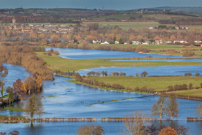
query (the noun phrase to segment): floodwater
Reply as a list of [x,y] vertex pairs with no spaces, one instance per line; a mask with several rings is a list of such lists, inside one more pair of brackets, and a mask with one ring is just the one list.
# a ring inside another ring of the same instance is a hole
[[92,71],[96,72],[99,71],[107,71],[109,75],[112,72],[121,72],[126,73],[127,76],[136,76],[136,73],[139,73],[139,76],[142,72],[146,71],[148,74],[148,76],[184,76],[185,73],[191,72],[193,77],[194,75],[195,77],[195,73],[202,73],[202,66],[160,66],[156,67],[102,67],[98,68],[84,69],[78,71],[81,75],[85,75],[89,72]]
[[[44,110],[43,118],[90,118],[119,117],[123,117],[128,113],[133,113],[138,110],[146,112],[150,117],[159,118],[155,116],[151,116],[150,110],[153,103],[157,102],[158,96],[156,95],[135,93],[119,92],[103,90],[95,88],[68,82],[72,78],[60,77],[56,76],[54,81],[43,81],[44,89],[41,93],[36,95],[41,98]],[[99,122],[62,122],[30,123],[0,123],[0,132],[10,132],[17,129],[22,135],[32,134],[47,135],[62,134],[75,135],[80,127],[84,125],[96,124],[103,126],[106,135],[112,135],[121,134],[123,127],[123,122]],[[161,67],[105,67],[80,70],[79,73],[86,74],[90,71],[108,71],[108,73],[113,72],[124,72],[128,75],[134,75],[147,70],[148,75],[183,75],[187,72],[194,74],[197,72],[202,73],[202,66],[163,66]],[[110,51],[96,50],[70,49],[66,48],[64,49],[56,48],[52,49],[60,51],[60,56],[64,58],[81,59],[104,58],[145,58],[150,55],[133,52]],[[198,117],[200,116],[194,112],[198,104],[202,103],[201,101],[191,101],[182,99],[178,99],[179,105],[179,115],[174,122],[175,125],[182,125],[190,128],[190,133],[193,134],[202,132],[202,122],[187,122],[186,117]],[[12,86],[14,81],[18,79],[24,80],[30,74],[27,70],[20,66],[16,66],[9,64],[4,64],[8,69],[8,75],[4,78],[6,81],[6,86]],[[14,116],[23,116],[28,117],[25,113],[21,112],[1,111],[1,115]],[[23,107],[26,101],[26,99],[21,102],[15,104],[16,107]],[[172,57],[174,56],[162,55],[156,55],[152,54],[152,57]],[[164,125],[170,125],[170,122],[163,122]],[[194,62],[199,60],[194,59]],[[105,104],[100,102],[105,101]],[[158,122],[153,123],[158,125]],[[38,119],[38,116],[34,117]],[[48,51],[50,48],[47,48]]]
[[[92,59],[109,58],[141,58],[145,58],[149,56],[151,56],[155,58],[158,57],[180,57],[178,56],[165,55],[151,54],[145,54],[134,52],[115,51],[98,50],[90,49],[80,49],[62,48],[51,48],[60,52],[60,55],[57,55],[63,58],[78,59]],[[46,51],[52,49],[50,48],[46,48]]]
[[[61,118],[70,118],[74,117],[85,118],[92,117],[92,118],[115,117],[124,117],[128,113],[132,113],[138,110],[148,113],[149,117],[153,117],[150,113],[151,105],[157,101],[158,97],[157,95],[144,94],[136,93],[118,92],[102,90],[95,88],[76,84],[65,81],[67,80],[71,80],[71,78],[61,77],[56,77],[55,81],[43,81],[44,87],[44,91],[36,96],[43,98],[42,99],[43,107],[45,112],[42,117],[47,118],[54,118],[52,117]],[[107,135],[111,135],[120,134],[122,131],[123,123],[107,122],[98,122],[94,123],[88,122],[48,122],[44,123],[33,123],[33,126],[29,123],[8,124],[4,123],[0,123],[0,132],[9,132],[14,130],[18,130],[22,135],[31,134],[51,135],[56,134],[62,134],[75,135],[77,131],[81,126],[86,125],[93,124],[102,125]],[[190,133],[195,134],[193,133],[199,134],[202,130],[202,122],[187,122],[186,119],[188,117],[198,117],[200,116],[194,112],[198,104],[202,103],[201,101],[193,101],[181,99],[178,99],[179,105],[179,115],[177,119],[180,121],[175,121],[175,124],[182,125],[186,127],[190,127]],[[8,69],[9,74],[6,78],[8,85],[12,85],[13,82],[19,78],[22,80],[24,80],[26,76],[31,75],[22,67],[18,66],[14,66],[10,64],[4,64]],[[1,115],[22,116],[27,116],[26,114],[18,112],[1,111]],[[16,106],[22,106],[27,101],[25,100],[21,103],[16,104]],[[102,104],[98,101],[109,101],[109,102]],[[164,122],[165,125],[169,125],[171,122]],[[50,95],[54,95],[54,97],[49,97]],[[34,116],[37,118],[39,116]]]

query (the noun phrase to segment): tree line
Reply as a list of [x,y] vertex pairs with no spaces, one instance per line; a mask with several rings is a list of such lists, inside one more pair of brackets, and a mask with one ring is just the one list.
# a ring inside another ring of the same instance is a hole
[[[79,20],[74,20],[69,18],[63,17],[51,17],[45,16],[35,17],[31,16],[33,17],[21,16],[15,16],[15,20],[16,19],[18,23],[81,23],[81,21]],[[11,23],[13,18],[14,17],[6,17],[2,19],[1,22],[4,23]]]
[[197,89],[202,88],[202,83],[200,83],[200,87],[196,86],[195,88],[192,83],[189,83],[189,85],[185,84],[179,84],[181,85],[177,84],[173,86],[171,85],[167,87],[167,92],[175,91],[186,90]]
[[12,64],[16,65],[20,65],[24,67],[33,74],[34,74],[38,73],[42,78],[44,80],[52,80],[54,79],[53,72],[49,69],[46,66],[44,60],[43,60],[37,56],[34,50],[34,49],[31,48],[27,46],[1,46],[0,51],[0,61],[3,62]]

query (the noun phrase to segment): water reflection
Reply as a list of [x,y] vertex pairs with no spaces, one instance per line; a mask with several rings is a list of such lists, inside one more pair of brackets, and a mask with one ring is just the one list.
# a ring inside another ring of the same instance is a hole
[[[80,85],[68,82],[65,80],[71,80],[71,78],[60,77],[56,77],[56,80],[52,81],[44,81],[44,91],[36,96],[43,98],[42,99],[43,105],[45,112],[43,116],[45,118],[54,118],[52,117],[63,118],[72,117],[85,118],[91,117],[93,118],[116,117],[124,117],[128,113],[132,113],[138,110],[145,111],[151,117],[150,113],[151,105],[157,101],[158,97],[157,95],[144,94],[136,93],[118,92],[102,90],[88,86]],[[22,134],[30,134],[31,131],[34,134],[42,134],[46,135],[55,134],[66,134],[64,133],[72,134],[76,134],[78,128],[87,123],[80,122],[76,123],[60,122],[48,122],[46,123],[33,123],[33,126],[28,123],[2,124],[2,131],[11,132],[9,131],[18,130]],[[179,105],[179,121],[177,121],[179,125],[183,125],[190,128],[190,133],[200,133],[202,125],[201,122],[195,122],[191,123],[186,121],[186,117],[200,117],[195,112],[196,106],[202,102],[200,101],[193,101],[181,99],[178,99]],[[23,79],[30,74],[22,67],[14,66],[7,64],[7,68],[13,70],[13,72],[9,72],[10,76],[6,76],[10,86],[13,83],[9,80],[16,80],[19,78]],[[102,125],[107,135],[114,135],[114,133],[120,134],[123,124],[124,123],[107,123],[97,122],[94,124]],[[23,113],[6,111],[1,111],[1,115],[28,116]],[[115,100],[115,102],[107,102],[102,104],[97,100],[104,101],[110,101]],[[19,107],[27,100],[23,100],[22,104],[18,103]],[[201,72],[202,67],[197,67]],[[124,67],[121,71],[126,71]],[[133,69],[133,73],[134,72],[138,71]],[[50,95],[55,95],[52,97],[48,96]],[[81,103],[82,100],[85,103]],[[14,75],[18,74],[19,76]],[[197,68],[193,68],[193,70]]]
[[92,71],[96,72],[101,71],[107,71],[109,75],[112,72],[120,72],[126,73],[127,76],[132,75],[132,76],[136,76],[136,73],[138,73],[140,74],[145,71],[148,73],[148,76],[156,76],[154,75],[161,76],[184,76],[185,73],[191,72],[193,76],[198,72],[198,73],[202,73],[202,66],[161,66],[157,67],[107,67],[97,68],[85,69],[78,71],[81,75],[87,75],[88,72]]
[[[80,59],[92,59],[109,58],[141,58],[145,58],[149,56],[151,56],[155,58],[158,57],[180,57],[178,56],[165,55],[151,54],[144,54],[135,52],[131,52],[115,51],[96,50],[88,49],[80,49],[62,48],[53,48],[52,49],[57,50],[61,53],[60,54],[59,56],[63,58]],[[46,47],[46,51],[51,49],[52,48],[47,48]]]
[[[20,132],[20,134],[25,135],[29,134],[34,135],[47,135],[64,134],[73,135],[77,134],[78,129],[83,126],[86,125],[91,125],[93,124],[102,126],[106,135],[119,135],[121,134],[124,127],[122,122],[48,122],[44,123],[33,123],[33,127],[30,123],[17,123],[13,124],[9,123],[1,123],[1,132],[10,132],[14,130],[16,130]],[[188,133],[195,134],[199,134],[202,132],[201,123],[202,122],[192,122],[178,121],[174,121],[171,125],[171,122],[166,121],[162,123],[164,124],[162,125],[171,126],[178,126],[183,125],[187,128],[188,127],[190,127],[189,131],[191,131]],[[160,126],[160,122],[159,122],[156,121],[149,124],[153,124],[158,127]]]

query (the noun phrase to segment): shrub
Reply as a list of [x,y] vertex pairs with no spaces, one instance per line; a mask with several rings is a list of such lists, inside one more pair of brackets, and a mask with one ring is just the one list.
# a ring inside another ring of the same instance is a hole
[[189,85],[189,89],[192,89],[193,85],[191,82]]
[[135,91],[139,91],[140,90],[139,87],[135,87]]
[[75,73],[75,80],[76,80],[80,82],[84,81],[83,80],[79,73]]
[[171,86],[168,86],[168,91],[173,91],[173,89],[174,91],[173,86],[169,85]]
[[200,76],[200,73],[195,73],[195,76],[198,77]]
[[149,74],[145,71],[141,73],[141,77],[145,77]]

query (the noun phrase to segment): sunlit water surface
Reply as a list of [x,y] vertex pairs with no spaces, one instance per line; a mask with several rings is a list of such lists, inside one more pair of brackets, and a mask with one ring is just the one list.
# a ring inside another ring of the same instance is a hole
[[[42,117],[47,118],[71,118],[75,117],[82,118],[93,118],[116,117],[124,117],[128,113],[132,113],[138,110],[146,112],[151,117],[150,111],[152,104],[156,102],[159,96],[155,95],[134,93],[120,92],[108,91],[68,82],[72,78],[58,77],[56,76],[54,81],[43,81],[44,89],[41,94],[37,94],[42,100],[44,111],[45,112]],[[112,135],[121,134],[123,127],[123,123],[121,122],[83,122],[48,122],[44,123],[18,123],[12,124],[0,123],[0,132],[9,132],[14,130],[18,130],[23,135],[31,134],[35,135],[36,134],[47,135],[62,134],[75,135],[80,127],[84,125],[96,124],[103,126],[106,135]],[[193,74],[197,72],[201,73],[202,66],[191,66],[181,67],[173,66],[169,67],[106,67],[80,70],[79,73],[86,74],[90,71],[108,71],[108,73],[113,72],[124,72],[128,75],[133,75],[146,71],[151,75],[184,75],[185,72],[192,72]],[[150,55],[132,52],[110,51],[92,50],[52,48],[56,50],[60,51],[60,56],[64,58],[80,59],[103,58],[130,58],[134,57],[144,58]],[[186,127],[190,127],[190,133],[195,134],[193,133],[199,134],[202,130],[202,122],[187,122],[186,117],[200,117],[195,112],[196,106],[202,102],[200,101],[191,101],[182,99],[178,99],[179,105],[180,103],[178,120],[171,124],[182,125]],[[7,86],[12,86],[14,81],[18,79],[24,80],[30,73],[20,66],[16,66],[9,64],[3,64],[8,68],[9,72],[5,78]],[[28,117],[26,114],[19,112],[1,111],[1,115],[16,116],[23,116]],[[26,101],[25,99],[14,106],[18,107],[23,107]],[[152,57],[172,57],[174,56],[162,55],[152,55]],[[164,125],[170,125],[170,122],[164,122]],[[102,101],[110,101],[103,104],[99,103]],[[158,125],[160,123],[156,122],[152,124]],[[48,51],[51,48],[47,48]],[[35,116],[36,119],[39,116]]]

